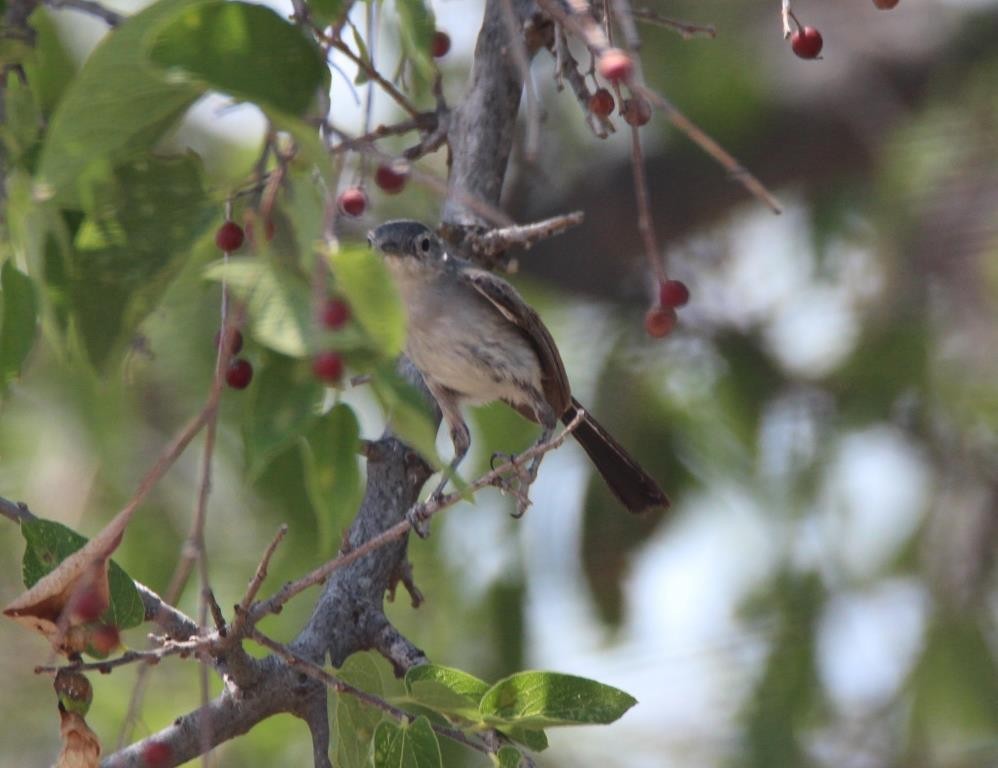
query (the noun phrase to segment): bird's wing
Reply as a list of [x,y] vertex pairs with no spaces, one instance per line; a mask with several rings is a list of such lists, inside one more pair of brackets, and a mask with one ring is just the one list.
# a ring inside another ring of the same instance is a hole
[[459,273],[478,293],[486,299],[508,320],[520,329],[524,337],[534,349],[540,363],[545,398],[559,417],[566,411],[571,401],[570,387],[560,354],[550,333],[536,312],[526,303],[513,286],[501,278],[487,271],[475,268],[463,268]]

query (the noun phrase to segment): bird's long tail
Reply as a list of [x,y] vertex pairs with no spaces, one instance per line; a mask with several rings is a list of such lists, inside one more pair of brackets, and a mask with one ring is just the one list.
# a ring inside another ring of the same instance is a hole
[[656,508],[667,508],[671,505],[668,497],[658,484],[594,418],[573,397],[571,405],[561,418],[566,427],[574,421],[579,411],[583,412],[582,420],[574,430],[572,434],[585,451],[611,491],[630,512],[639,513]]

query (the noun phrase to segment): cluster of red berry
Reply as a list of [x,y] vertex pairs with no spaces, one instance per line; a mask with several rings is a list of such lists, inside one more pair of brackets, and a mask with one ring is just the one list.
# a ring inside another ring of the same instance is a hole
[[[598,64],[599,74],[613,85],[628,84],[633,76],[634,66],[632,59],[626,52],[616,48],[610,48],[601,54]],[[626,123],[636,127],[643,126],[650,121],[652,113],[651,104],[641,96],[632,96],[623,100],[620,113]],[[616,104],[612,94],[607,88],[601,87],[590,97],[588,106],[591,113],[600,117],[607,117],[614,111]]]
[[[251,383],[254,373],[252,364],[244,358],[238,356],[244,346],[243,334],[236,328],[230,326],[225,329],[224,340],[222,329],[215,335],[215,344],[218,348],[224,343],[230,359],[225,375],[226,383],[232,388],[239,390],[245,389]],[[342,356],[336,350],[319,353],[312,361],[312,369],[315,377],[330,384],[336,384],[341,379],[344,367]],[[323,326],[331,330],[338,330],[348,322],[351,315],[349,305],[340,298],[329,298],[320,310],[319,319]],[[215,242],[220,250],[230,253],[240,250],[246,238],[243,228],[231,221],[227,221],[216,231]],[[269,225],[267,231],[268,240],[272,237],[273,231]]]
[[[344,363],[342,356],[335,350],[321,352],[312,359],[312,371],[316,378],[329,384],[336,385],[343,375]],[[343,300],[339,298],[329,298],[321,309],[319,317],[321,324],[326,328],[334,331],[344,327],[349,320],[351,315],[349,305]]]
[[645,330],[651,337],[662,338],[671,332],[677,321],[676,309],[687,304],[691,294],[683,281],[667,279],[659,283],[658,302],[647,311],[645,318]]
[[[386,194],[398,194],[402,192],[409,178],[409,165],[401,161],[383,162],[375,169],[374,182]],[[337,199],[338,210],[343,214],[355,218],[364,214],[368,204],[368,198],[362,186],[352,186],[340,193]],[[441,58],[449,52],[451,45],[450,35],[440,30],[436,30],[431,41],[431,53],[434,58]]]
[[[225,376],[227,384],[234,389],[243,390],[250,384],[253,376],[253,367],[249,361],[238,356],[243,346],[243,336],[237,328],[229,326],[225,328],[224,342],[225,350],[230,357]],[[246,238],[243,228],[229,219],[216,231],[215,242],[217,247],[227,253],[233,253],[241,248]],[[272,220],[268,219],[265,231],[268,241],[273,235]],[[215,337],[215,345],[220,348],[223,343],[223,331],[219,330]]]

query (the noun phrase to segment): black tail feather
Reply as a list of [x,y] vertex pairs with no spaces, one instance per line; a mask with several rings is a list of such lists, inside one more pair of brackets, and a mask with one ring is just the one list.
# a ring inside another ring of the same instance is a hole
[[653,478],[647,474],[616,440],[573,398],[572,404],[562,417],[563,424],[568,425],[575,420],[579,411],[583,412],[582,420],[574,430],[573,435],[585,451],[608,487],[623,505],[632,513],[638,513],[657,508],[667,508],[671,505],[668,497]]

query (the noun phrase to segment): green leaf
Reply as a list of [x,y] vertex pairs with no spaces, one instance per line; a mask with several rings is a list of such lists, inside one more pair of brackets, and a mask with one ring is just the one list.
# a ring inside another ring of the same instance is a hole
[[435,711],[447,714],[455,714],[476,722],[480,720],[478,705],[482,697],[489,689],[489,684],[461,670],[432,664],[426,664],[410,668],[405,677],[406,692],[417,702]]
[[0,299],[2,306],[0,313],[0,390],[10,380],[18,375],[22,365],[34,343],[37,319],[37,304],[32,281],[15,267],[11,260],[7,260],[0,269]]
[[[29,589],[43,577],[52,571],[66,558],[84,546],[88,539],[59,522],[41,519],[21,522],[21,532],[27,544],[22,562],[22,574],[25,585]],[[123,629],[136,626],[144,620],[144,607],[133,580],[111,559],[108,570],[108,579],[110,595],[110,605],[101,618],[102,622]]]
[[528,671],[515,674],[495,684],[482,698],[479,708],[486,722],[512,724],[534,728],[576,724],[606,724],[615,721],[637,702],[632,696],[620,690],[589,679],[553,672]]
[[374,768],[439,768],[443,763],[436,735],[427,717],[421,716],[408,726],[400,726],[386,720],[379,723],[374,736],[372,758]]
[[279,353],[293,357],[306,357],[313,344],[315,325],[311,309],[312,304],[311,289],[303,278],[270,261],[238,258],[228,263],[218,262],[209,266],[204,273],[207,279],[226,282],[235,295],[247,305],[250,330],[255,340]]
[[391,365],[385,363],[373,372],[371,384],[376,396],[381,404],[391,428],[403,442],[419,453],[433,468],[438,469],[443,465],[436,451],[436,440],[437,426],[430,414],[429,405],[418,390],[400,377]]
[[151,60],[167,70],[172,79],[193,81],[248,101],[292,115],[301,115],[307,110],[324,79],[325,65],[316,46],[297,29],[270,8],[241,2],[208,1],[179,11],[150,35],[148,52]]
[[522,759],[522,755],[519,750],[511,746],[507,745],[501,748],[498,753],[492,756],[493,764],[498,768],[518,768]]
[[164,19],[199,0],[160,0],[127,20],[102,40],[64,94],[53,116],[43,150],[37,179],[59,204],[69,207],[80,202],[93,178],[105,176],[108,170],[129,157],[147,151],[201,94],[201,90],[185,83],[171,82],[147,62],[144,50],[146,35]]
[[512,740],[524,745],[532,751],[539,752],[546,750],[549,745],[547,737],[543,730],[526,728],[515,726],[497,725],[496,728]]
[[30,23],[36,32],[36,37],[33,54],[24,64],[27,79],[33,90],[41,110],[46,116],[51,115],[76,73],[77,67],[73,59],[67,52],[47,10],[40,6],[31,16]]
[[316,513],[321,552],[339,545],[333,534],[339,526],[346,523],[355,511],[363,494],[358,458],[360,427],[353,409],[342,403],[335,406],[317,421],[306,434],[303,443],[303,455],[306,472],[306,485],[312,505]]
[[[370,63],[370,55],[363,37],[357,27],[351,23],[349,26],[352,32],[353,38],[358,51],[358,58],[363,62]],[[369,78],[366,70],[362,67],[358,66],[354,81],[354,85],[362,85],[368,82]]]
[[112,360],[111,352],[120,352],[130,342],[139,323],[149,314],[188,258],[191,247],[207,228],[216,211],[204,188],[200,159],[190,155],[177,158],[146,157],[117,169],[107,181],[92,188],[88,214],[75,234],[75,250],[67,267],[70,305],[90,359],[99,367]]
[[341,17],[344,6],[344,0],[310,0],[308,7],[312,14],[313,18],[323,26],[325,26],[337,20]]
[[258,373],[253,383],[250,401],[247,406],[244,433],[248,471],[251,478],[257,476],[273,458],[285,448],[300,439],[312,426],[317,417],[317,408],[322,398],[323,387],[306,367],[286,357],[272,356]]
[[20,166],[30,170],[34,148],[36,147],[42,121],[35,99],[33,91],[16,76],[9,76],[3,94],[5,113],[5,120],[0,125],[0,134],[7,151]]
[[393,358],[401,352],[405,339],[405,317],[397,289],[382,260],[371,249],[347,248],[331,256],[331,265],[338,287],[349,300],[356,318],[373,340],[379,352],[386,358]]
[[[334,764],[343,768],[367,765],[371,742],[378,724],[385,718],[379,709],[367,704],[349,693],[338,693],[334,699],[333,735],[336,752]],[[362,690],[380,697],[384,697],[384,687],[376,664],[368,653],[357,653],[350,656],[336,674],[342,680]]]
[[431,7],[423,0],[397,0],[396,6],[399,15],[401,47],[412,64],[418,85],[424,85],[433,78],[433,62],[430,54],[433,36],[436,28],[436,23]]

